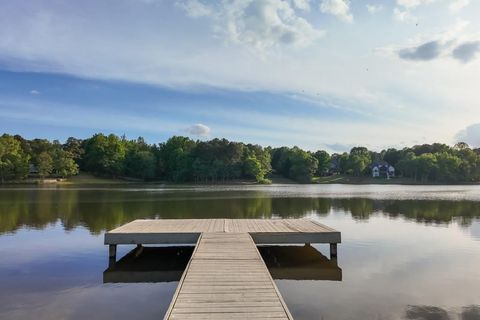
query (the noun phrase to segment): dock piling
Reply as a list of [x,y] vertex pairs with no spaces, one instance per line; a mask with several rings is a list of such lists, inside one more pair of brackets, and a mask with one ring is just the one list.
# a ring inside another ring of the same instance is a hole
[[135,251],[135,257],[141,256],[139,255],[143,252],[143,248],[144,248],[142,244],[137,244]]
[[116,244],[110,244],[109,247],[109,258],[115,260],[116,260],[116,256],[117,246]]
[[330,258],[332,259],[337,257],[337,243],[330,243]]

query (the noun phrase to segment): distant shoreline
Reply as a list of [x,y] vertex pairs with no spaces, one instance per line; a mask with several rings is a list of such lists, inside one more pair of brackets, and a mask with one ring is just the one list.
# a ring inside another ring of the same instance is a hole
[[[155,185],[161,184],[164,185],[190,185],[201,186],[256,185],[263,185],[251,180],[240,179],[238,180],[231,180],[224,182],[213,183],[209,182],[205,183],[196,183],[192,182],[182,183],[175,183],[167,181],[145,181],[127,178],[113,178],[97,177],[87,173],[82,173],[76,176],[68,178],[48,178],[46,179],[32,178],[24,180],[15,180],[6,182],[0,185],[0,186],[17,185],[55,185],[62,186],[85,185],[132,185],[136,184]],[[331,185],[335,184],[356,185],[480,185],[478,182],[460,182],[452,183],[430,182],[419,182],[409,178],[391,178],[391,179],[367,177],[363,176],[359,177],[344,175],[331,175],[333,176],[315,177],[313,181],[309,183],[300,183],[290,179],[279,176],[271,177],[272,185],[292,184],[299,185]]]

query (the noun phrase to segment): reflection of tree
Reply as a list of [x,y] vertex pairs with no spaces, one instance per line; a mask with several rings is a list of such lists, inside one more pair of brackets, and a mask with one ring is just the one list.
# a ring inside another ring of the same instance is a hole
[[461,319],[464,320],[479,320],[480,318],[480,305],[470,305],[472,306],[467,306],[463,308],[461,315]]
[[421,222],[447,223],[456,220],[465,225],[469,225],[473,218],[480,218],[480,203],[469,201],[398,200],[376,200],[361,198],[332,199],[328,198],[291,198],[269,197],[266,193],[245,191],[203,192],[188,191],[166,192],[130,191],[119,189],[91,190],[58,189],[38,189],[25,190],[1,190],[0,195],[0,232],[11,232],[21,227],[43,228],[60,220],[66,230],[70,230],[78,226],[84,226],[93,233],[99,233],[138,218],[269,218],[275,216],[286,218],[299,218],[308,214],[327,215],[332,209],[350,212],[355,219],[368,219],[372,213],[381,213],[393,217],[399,216]]
[[[447,311],[439,307],[433,306],[427,306],[423,305],[419,306],[413,305],[409,305],[406,310],[406,318],[414,320],[447,320],[452,319]],[[458,316],[454,316],[454,319],[469,320],[480,320],[480,305],[470,305],[462,308],[462,312]]]
[[421,222],[447,223],[457,218],[462,225],[470,225],[472,219],[480,217],[480,203],[471,201],[449,201],[427,200],[406,200],[398,201],[390,200],[380,202],[382,211],[390,216],[401,216]]
[[414,320],[446,320],[450,319],[448,312],[443,309],[438,307],[432,306],[408,306],[406,312],[406,318]]
[[271,198],[272,204],[273,214],[277,215],[283,218],[300,218],[310,213],[314,213],[318,215],[324,215],[328,214],[331,208],[331,199],[327,198]]
[[349,211],[355,219],[368,219],[374,211],[374,200],[365,198],[347,198],[343,199],[334,199],[333,204],[334,208],[338,208],[348,212]]

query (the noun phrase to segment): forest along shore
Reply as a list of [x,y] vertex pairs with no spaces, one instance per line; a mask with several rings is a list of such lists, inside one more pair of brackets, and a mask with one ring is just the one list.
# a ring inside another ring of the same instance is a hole
[[3,134],[0,138],[0,183],[74,183],[79,179],[85,183],[98,183],[96,178],[77,177],[80,171],[103,179],[104,183],[149,182],[212,184],[261,183],[326,183],[375,184],[470,184],[480,182],[480,149],[471,148],[466,144],[461,142],[451,146],[439,143],[418,145],[401,149],[391,148],[379,151],[371,151],[364,147],[354,147],[348,152],[330,154],[326,150],[309,151],[296,147],[268,147],[247,143],[229,141],[225,139],[213,139],[208,141],[194,140],[187,137],[175,136],[162,143],[149,144],[142,137],[130,141],[124,136],[96,134],[86,139],[69,138],[62,144],[58,140],[36,139],[29,140],[17,135]]

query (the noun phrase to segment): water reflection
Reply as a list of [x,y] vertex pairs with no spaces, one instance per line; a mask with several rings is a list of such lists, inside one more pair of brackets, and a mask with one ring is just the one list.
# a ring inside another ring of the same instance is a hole
[[[179,281],[195,248],[191,246],[173,246],[169,247],[144,247],[140,253],[135,248],[103,272],[103,283],[129,283],[152,282],[168,282]],[[338,266],[336,260],[330,260],[311,246],[262,246],[258,247],[273,279],[306,280],[319,280],[342,281],[342,270]]]
[[461,319],[464,320],[479,320],[480,318],[480,305],[472,305],[470,306],[464,307],[462,312],[461,315]]
[[292,280],[319,280],[342,281],[342,269],[338,267],[337,259],[329,259],[310,245],[304,246],[265,246],[259,247],[260,254],[265,262],[273,279]]
[[442,308],[434,306],[427,306],[421,305],[419,306],[413,305],[407,307],[406,312],[406,318],[410,320],[451,320],[455,319],[468,320],[480,320],[480,305],[473,305],[467,306],[462,308],[462,311],[458,312],[454,310],[452,311],[448,311]]
[[[288,253],[289,247],[261,247],[262,254],[273,275],[277,272],[275,281],[295,319],[324,319],[347,320],[355,319],[390,320],[436,317],[459,320],[480,320],[480,220],[478,191],[473,202],[461,197],[438,200],[420,195],[415,199],[404,199],[366,198],[358,193],[352,198],[351,187],[331,187],[346,193],[332,198],[322,198],[300,185],[295,193],[265,192],[263,186],[257,190],[178,190],[168,192],[149,190],[130,191],[123,189],[74,190],[63,188],[48,190],[42,189],[0,190],[0,319],[137,319],[158,319],[163,317],[177,286],[178,278],[185,266],[166,264],[164,269],[156,263],[164,261],[157,256],[148,263],[109,270],[133,274],[134,281],[140,281],[137,275],[150,269],[174,272],[155,283],[104,283],[108,249],[103,243],[102,231],[138,218],[283,217],[321,216],[322,222],[341,231],[343,240],[339,248],[339,267],[324,257],[318,255],[318,261],[300,252]],[[190,249],[184,248],[184,255],[176,256],[175,263],[187,263]],[[299,258],[301,267],[290,265],[290,254]],[[328,256],[328,247],[324,245],[311,246]],[[119,246],[119,256],[126,254],[130,247]],[[355,186],[363,191],[371,186]],[[137,259],[145,259],[144,251]],[[454,187],[463,190],[471,187]],[[297,247],[307,251],[312,248]]]
[[99,234],[104,231],[139,218],[256,218],[287,217],[296,218],[311,214],[326,215],[333,210],[347,213],[357,220],[367,220],[374,214],[381,214],[392,218],[400,217],[422,223],[448,223],[455,221],[464,226],[469,226],[475,218],[480,218],[480,202],[473,201],[433,200],[376,200],[368,198],[273,197],[263,191],[244,191],[204,192],[182,191],[165,193],[159,192],[135,192],[119,189],[91,190],[87,189],[39,189],[8,189],[0,191],[0,233],[13,232],[22,227],[41,229],[60,220],[65,230],[71,230],[78,226],[85,226],[92,234]]
[[408,306],[406,312],[406,318],[414,320],[449,320],[450,318],[446,310],[438,307],[432,306]]
[[150,282],[154,283],[161,282],[168,282],[179,281],[183,273],[194,250],[194,246],[176,246],[172,247],[144,247],[139,255],[136,248],[131,251],[118,261],[111,265],[103,273],[103,283],[135,283]]

